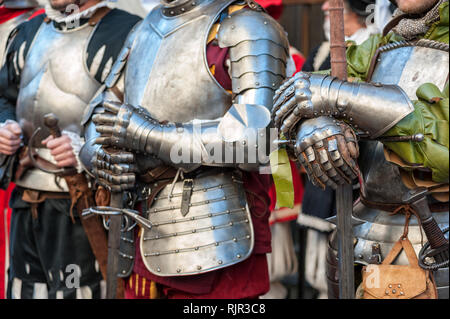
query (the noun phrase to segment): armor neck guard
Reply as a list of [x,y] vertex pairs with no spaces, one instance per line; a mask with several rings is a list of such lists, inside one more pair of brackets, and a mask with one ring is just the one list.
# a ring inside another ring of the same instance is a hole
[[177,16],[185,13],[190,11],[195,8],[200,7],[206,2],[210,2],[211,1],[203,0],[176,0],[170,1],[166,0],[162,0],[163,5],[163,9],[162,11],[164,15],[169,17],[173,16]]

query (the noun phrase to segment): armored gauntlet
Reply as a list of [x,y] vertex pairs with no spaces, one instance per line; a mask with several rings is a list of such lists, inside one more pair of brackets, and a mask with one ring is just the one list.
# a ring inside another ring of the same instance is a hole
[[[233,105],[229,112],[222,117],[215,120],[195,120],[188,123],[174,123],[162,124],[153,119],[146,110],[128,105],[106,101],[103,106],[107,112],[94,115],[92,119],[96,126],[96,131],[102,135],[96,139],[96,144],[124,149],[134,152],[144,153],[149,157],[157,158],[168,164],[178,166],[186,171],[191,171],[202,165],[231,166],[238,164],[254,164],[258,167],[260,162],[267,159],[267,152],[257,147],[260,141],[266,142],[266,128],[270,121],[270,113],[265,107],[257,105]],[[242,124],[242,118],[246,118],[245,125]]]
[[300,162],[305,168],[310,179],[313,184],[323,189],[328,186],[336,190],[337,186],[345,183],[349,184],[358,176],[358,170],[356,160],[359,155],[359,149],[355,134],[351,128],[346,124],[332,119],[328,117],[320,117],[318,118],[305,120],[301,125],[297,135],[295,147],[295,152]]
[[300,73],[284,83],[276,93],[274,99],[274,107],[272,113],[275,124],[282,132],[291,136],[295,135],[297,124],[303,119],[327,116],[343,120],[354,128],[370,138],[374,139],[386,132],[406,116],[414,111],[414,106],[406,94],[399,86],[363,83],[354,83],[343,81],[331,76],[316,74]]

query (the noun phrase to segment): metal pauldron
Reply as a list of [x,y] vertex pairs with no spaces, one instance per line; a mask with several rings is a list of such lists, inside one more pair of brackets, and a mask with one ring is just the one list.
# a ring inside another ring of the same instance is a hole
[[391,128],[406,116],[414,111],[414,107],[411,101],[403,90],[398,85],[390,85],[346,82],[330,76],[324,75],[311,74],[309,79],[310,83],[311,98],[313,109],[309,111],[309,116],[315,117],[324,115],[328,115],[345,120],[356,129],[360,129],[371,138],[377,138]]

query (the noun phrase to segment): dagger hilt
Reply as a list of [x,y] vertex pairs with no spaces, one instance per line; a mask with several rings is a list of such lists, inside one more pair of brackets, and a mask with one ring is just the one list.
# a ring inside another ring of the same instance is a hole
[[51,113],[44,115],[44,123],[46,127],[50,130],[51,135],[52,135],[56,138],[58,138],[62,136],[62,134],[58,124],[59,124],[59,120],[56,116],[55,114]]

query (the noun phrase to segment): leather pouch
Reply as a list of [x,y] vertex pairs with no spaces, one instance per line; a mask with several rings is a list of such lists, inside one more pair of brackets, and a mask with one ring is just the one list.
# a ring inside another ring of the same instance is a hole
[[[397,241],[381,265],[371,265],[363,267],[363,291],[364,289],[363,299],[437,299],[437,290],[432,273],[421,268],[418,263],[418,259],[411,243],[407,237],[403,237]],[[392,265],[393,262],[403,249],[409,261],[409,265]]]

